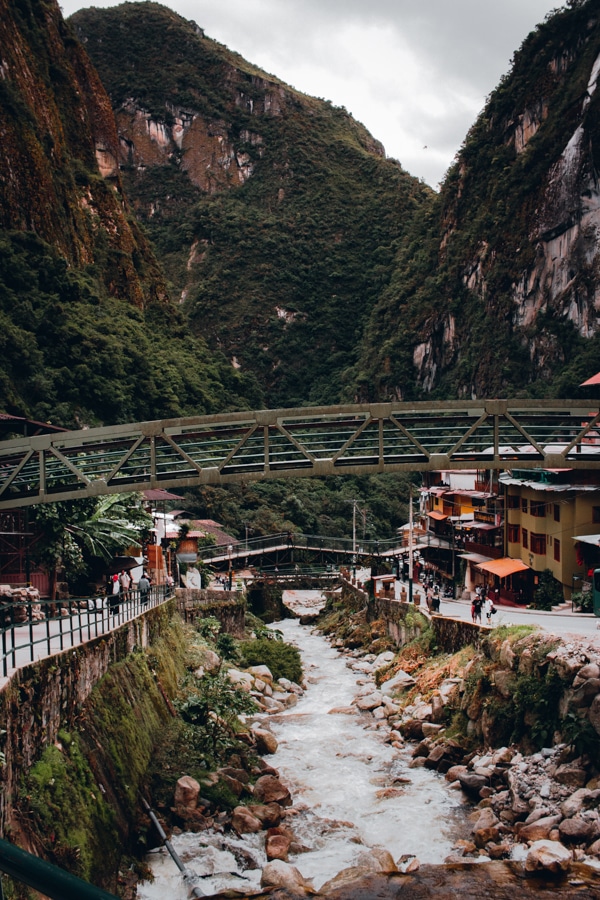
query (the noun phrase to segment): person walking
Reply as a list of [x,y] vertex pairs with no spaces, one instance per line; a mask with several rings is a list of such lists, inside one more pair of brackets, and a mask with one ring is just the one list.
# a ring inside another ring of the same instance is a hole
[[138,583],[138,588],[140,596],[140,601],[142,605],[147,605],[149,600],[150,586],[150,581],[145,571],[143,573]]
[[492,602],[490,598],[486,597],[483,604],[483,610],[485,614],[487,624],[491,625],[492,614],[494,607]]
[[119,596],[120,590],[119,577],[117,573],[115,573],[111,575],[110,574],[108,584],[110,593],[109,598],[109,610],[112,615],[116,615],[118,611],[120,598]]
[[128,602],[130,598],[129,590],[131,585],[131,578],[128,572],[124,569],[122,569],[119,578],[120,589],[121,599],[122,602]]

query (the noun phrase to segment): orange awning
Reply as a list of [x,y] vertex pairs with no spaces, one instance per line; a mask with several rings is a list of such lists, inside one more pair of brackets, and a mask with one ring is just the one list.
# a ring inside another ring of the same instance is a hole
[[501,578],[504,578],[515,573],[528,570],[530,567],[520,560],[506,557],[477,564],[475,568],[488,572]]
[[449,517],[448,516],[440,512],[436,511],[432,511],[427,513],[428,517],[440,521],[445,520]]

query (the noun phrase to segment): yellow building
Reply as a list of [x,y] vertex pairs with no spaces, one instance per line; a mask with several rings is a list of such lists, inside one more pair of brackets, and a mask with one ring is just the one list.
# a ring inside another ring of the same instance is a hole
[[599,533],[600,529],[600,473],[571,470],[514,470],[499,477],[505,490],[506,524],[506,551],[508,556],[521,560],[537,573],[548,569],[562,586],[565,599],[570,601],[574,576],[579,580],[584,573],[582,562],[577,559],[574,536]]

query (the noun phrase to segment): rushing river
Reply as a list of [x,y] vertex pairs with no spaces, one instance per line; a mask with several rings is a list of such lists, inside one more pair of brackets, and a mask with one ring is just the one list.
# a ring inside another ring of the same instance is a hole
[[[278,753],[268,759],[291,790],[296,812],[285,819],[306,851],[289,857],[289,861],[318,888],[344,868],[363,864],[373,846],[387,849],[395,859],[411,853],[424,863],[441,863],[451,850],[453,843],[464,827],[465,812],[460,791],[451,790],[441,776],[424,768],[409,769],[410,749],[398,750],[385,743],[370,714],[329,713],[331,709],[349,707],[365,678],[347,666],[347,658],[331,647],[326,639],[294,619],[275,624],[287,641],[297,645],[302,654],[307,690],[294,707],[285,712],[263,717],[279,741]],[[205,833],[176,836],[172,843],[188,868],[203,876],[200,883],[205,895],[230,887],[255,889],[260,881],[260,868],[244,871],[243,858],[251,858],[257,868],[265,864],[262,835],[248,835],[235,840]],[[189,896],[172,861],[163,850],[149,856],[156,881],[138,887],[138,897],[148,900],[166,897],[183,900]],[[217,873],[238,873],[225,879]]]

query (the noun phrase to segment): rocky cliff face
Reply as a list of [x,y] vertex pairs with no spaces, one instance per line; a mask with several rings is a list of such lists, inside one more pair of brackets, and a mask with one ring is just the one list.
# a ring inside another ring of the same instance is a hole
[[600,321],[600,212],[598,176],[600,159],[600,95],[597,90],[600,67],[600,24],[596,2],[578,2],[555,14],[529,36],[515,56],[512,70],[493,94],[471,131],[446,179],[429,223],[421,222],[411,238],[422,243],[418,258],[413,244],[404,247],[398,259],[397,284],[386,292],[376,313],[404,320],[393,344],[402,365],[391,362],[389,375],[376,345],[377,324],[372,322],[363,360],[366,369],[380,368],[379,389],[383,394],[406,395],[414,376],[418,392],[475,397],[524,389],[539,393],[554,390],[576,391],[580,381],[597,371]]
[[109,99],[95,71],[54,1],[0,0],[0,227],[32,231],[59,251],[71,265],[78,267],[101,262],[105,283],[113,295],[124,297],[141,306],[151,297],[165,297],[164,283],[147,242],[131,218],[122,193],[118,167],[119,143]]
[[153,240],[194,332],[204,335],[212,347],[221,349],[239,371],[253,373],[264,387],[269,405],[289,405],[338,400],[344,391],[343,372],[353,358],[366,319],[390,273],[395,242],[430,191],[385,156],[382,146],[344,110],[301,94],[205,36],[202,29],[156,3],[142,2],[104,10],[81,10],[71,18],[110,95],[119,128],[120,160],[126,191]]

